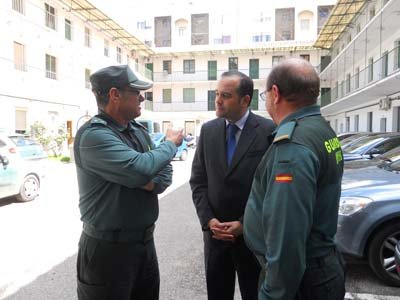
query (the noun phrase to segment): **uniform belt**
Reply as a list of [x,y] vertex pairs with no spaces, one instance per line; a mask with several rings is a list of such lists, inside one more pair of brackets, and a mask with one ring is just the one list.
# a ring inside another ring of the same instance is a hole
[[104,240],[112,242],[141,242],[145,243],[153,238],[153,234],[155,227],[155,223],[142,231],[128,231],[116,230],[112,231],[100,230],[97,229],[93,226],[89,224],[83,223],[83,232],[89,236],[97,239]]
[[[325,265],[327,260],[332,256],[335,256],[337,251],[334,247],[333,249],[329,250],[329,252],[325,255],[317,257],[312,258],[308,258],[306,259],[306,263],[307,267],[312,267],[316,266],[321,267]],[[265,267],[266,261],[265,257],[260,255],[256,255],[256,257],[260,264],[263,269]]]

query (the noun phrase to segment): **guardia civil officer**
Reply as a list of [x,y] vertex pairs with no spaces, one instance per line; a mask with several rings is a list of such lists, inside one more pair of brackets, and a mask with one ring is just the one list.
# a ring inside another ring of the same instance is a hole
[[266,100],[267,110],[278,127],[271,137],[272,144],[263,157],[256,171],[251,191],[245,211],[244,220],[244,236],[248,246],[255,253],[263,268],[259,291],[259,300],[310,300],[343,299],[345,294],[345,285],[344,270],[341,258],[335,247],[334,236],[336,232],[343,165],[342,152],[336,135],[321,115],[320,108],[316,103],[319,92],[319,77],[310,63],[300,59],[291,59],[283,62],[273,68],[267,80],[266,89],[260,96]]
[[152,88],[152,83],[142,80],[126,65],[105,67],[89,77],[98,107],[99,113],[79,129],[76,135],[74,147],[80,198],[79,206],[83,223],[83,230],[79,244],[77,263],[77,291],[79,300],[159,300],[159,270],[153,238],[154,224],[158,216],[158,201],[157,194],[163,192],[172,182],[172,168],[170,163],[183,137],[181,131],[169,131],[165,142],[156,149],[145,129],[138,123],[133,120],[140,115],[140,104],[144,99],[139,92]]

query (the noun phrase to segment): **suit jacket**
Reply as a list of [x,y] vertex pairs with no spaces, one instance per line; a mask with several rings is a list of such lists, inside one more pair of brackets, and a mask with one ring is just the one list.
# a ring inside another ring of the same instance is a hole
[[275,128],[273,122],[250,112],[242,131],[233,156],[230,166],[227,165],[226,148],[226,124],[225,119],[221,118],[215,119],[204,124],[202,127],[198,144],[192,165],[192,171],[190,181],[193,201],[203,230],[208,230],[208,220],[215,218],[222,222],[242,220],[245,208],[251,187],[254,173],[263,155],[270,144],[268,137]]

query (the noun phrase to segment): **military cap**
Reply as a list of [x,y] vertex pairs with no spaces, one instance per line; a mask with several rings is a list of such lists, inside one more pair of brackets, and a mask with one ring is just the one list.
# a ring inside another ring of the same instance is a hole
[[129,86],[137,90],[146,90],[152,87],[153,83],[144,79],[140,78],[140,75],[134,73],[128,65],[118,65],[116,66],[110,66],[99,70],[94,73],[90,76],[90,81],[92,86],[92,90],[100,92],[108,92],[112,87],[117,88],[121,88]]

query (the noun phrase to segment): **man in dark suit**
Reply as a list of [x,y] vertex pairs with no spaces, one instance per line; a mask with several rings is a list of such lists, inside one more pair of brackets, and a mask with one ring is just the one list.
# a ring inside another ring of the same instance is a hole
[[243,300],[257,300],[258,279],[260,268],[255,258],[245,244],[242,236],[243,216],[250,190],[255,170],[263,155],[270,143],[267,138],[274,129],[273,122],[252,113],[249,109],[253,93],[253,81],[245,74],[235,71],[230,71],[222,74],[221,78],[217,85],[215,102],[217,119],[205,123],[202,127],[199,141],[193,162],[190,182],[193,200],[204,234],[204,250],[208,300],[233,300],[235,285],[235,277],[237,272],[241,294]]

